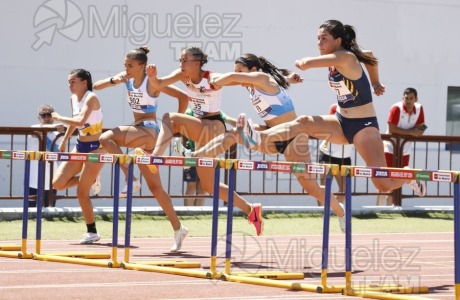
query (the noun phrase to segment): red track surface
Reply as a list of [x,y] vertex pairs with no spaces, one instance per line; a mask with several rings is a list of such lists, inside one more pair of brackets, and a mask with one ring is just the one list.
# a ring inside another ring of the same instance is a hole
[[[158,273],[33,260],[0,257],[0,299],[176,299],[265,299],[269,297],[279,299],[344,299],[349,297],[338,294],[322,294],[299,291],[290,291],[285,289]],[[417,296],[435,299],[454,299],[454,266],[453,233],[372,234],[353,235],[353,273],[352,277],[354,285],[387,284],[401,284],[406,287],[415,286],[429,286],[430,293]],[[321,236],[284,236],[268,237],[234,236],[232,255],[232,272],[240,271],[254,273],[259,271],[278,270],[305,273],[305,279],[291,281],[315,285],[320,285],[321,263]],[[131,241],[130,262],[136,262],[158,260],[174,260],[200,262],[203,270],[209,270],[210,262],[210,238],[199,238],[189,237],[185,241],[181,252],[174,254],[168,252],[172,239],[159,238],[145,239],[135,239]],[[344,285],[344,235],[331,235],[330,240],[328,278],[328,285]],[[41,253],[87,251],[111,254],[111,239],[104,239],[93,245],[80,245],[75,241],[42,241]],[[218,271],[224,271],[225,242],[220,238],[218,248]],[[118,253],[119,261],[123,260],[124,248],[119,246]],[[35,249],[35,242],[31,240],[28,247],[32,253]],[[0,244],[9,244],[13,241],[1,241]]]

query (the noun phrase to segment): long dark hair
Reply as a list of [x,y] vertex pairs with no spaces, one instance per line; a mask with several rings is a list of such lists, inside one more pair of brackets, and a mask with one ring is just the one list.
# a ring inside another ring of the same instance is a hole
[[349,25],[343,25],[340,21],[336,20],[327,20],[318,27],[325,30],[331,34],[335,39],[340,38],[342,39],[341,45],[343,48],[355,54],[359,61],[366,64],[375,65],[378,63],[378,59],[373,56],[362,51],[356,40],[356,34],[353,26]]
[[248,52],[247,54],[244,54],[235,60],[235,64],[239,63],[244,65],[250,69],[253,67],[255,67],[263,72],[271,75],[279,85],[286,89],[290,86],[290,85],[284,76],[288,76],[291,72],[286,69],[280,69],[278,68],[262,56],[257,56]]
[[74,75],[82,80],[86,80],[87,82],[87,90],[92,91],[93,89],[92,77],[90,72],[84,69],[75,69],[71,71],[69,75]]

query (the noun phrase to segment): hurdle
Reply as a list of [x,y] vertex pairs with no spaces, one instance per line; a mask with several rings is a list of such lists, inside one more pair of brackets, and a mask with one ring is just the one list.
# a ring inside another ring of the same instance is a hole
[[[352,287],[351,267],[352,263],[351,246],[352,242],[351,229],[351,193],[348,191],[351,190],[351,177],[364,177],[373,178],[381,176],[398,179],[413,179],[426,181],[449,182],[454,183],[454,242],[456,266],[455,273],[456,300],[460,295],[458,289],[460,278],[458,266],[459,237],[460,212],[459,204],[460,200],[459,183],[459,172],[436,170],[436,171],[416,169],[382,168],[350,166],[345,166],[342,170],[342,175],[346,177],[346,198],[347,204],[346,229],[346,284],[342,293],[345,295],[354,296],[365,297],[373,299],[413,299],[415,297],[394,294],[421,294],[429,292],[429,288],[425,286],[414,286],[410,287],[398,286],[371,286],[361,285],[358,287]],[[423,299],[418,297],[414,299]]]
[[[188,261],[178,261],[164,260],[146,261],[130,262],[130,251],[132,203],[132,190],[128,185],[126,208],[126,223],[124,249],[124,258],[121,264],[122,269],[153,272],[201,278],[210,278],[210,272],[203,270],[195,270],[201,267],[200,263]],[[215,179],[214,184],[213,207],[213,216],[218,213],[219,194],[220,166],[219,159],[207,158],[162,157],[144,156],[134,156],[133,160],[136,164],[151,165],[202,167],[214,168],[214,173]],[[214,226],[217,226],[217,222],[213,222],[212,236],[214,235]],[[130,166],[129,176],[132,176],[132,166]],[[213,264],[211,256],[211,267]],[[213,247],[211,247],[211,252],[213,252]],[[215,233],[217,236],[217,228]]]
[[[290,273],[283,271],[268,271],[251,273],[245,272],[232,273],[230,269],[230,263],[228,260],[231,255],[231,235],[227,235],[227,241],[226,268],[224,273],[221,277],[222,280],[236,282],[283,288],[293,290],[297,290],[313,292],[317,292],[317,286],[309,284],[286,282],[281,282],[278,280],[289,280],[304,279],[304,273]],[[230,181],[234,180],[235,176],[236,170],[265,171],[301,173],[318,174],[324,174],[333,167],[334,172],[338,172],[338,166],[313,164],[284,162],[266,161],[229,160],[226,161],[230,170]],[[229,207],[230,205],[230,200],[233,195],[234,185],[232,191],[229,184]],[[226,226],[231,226],[231,224]]]
[[[72,161],[81,162],[106,163],[115,164],[114,181],[115,181],[114,188],[113,220],[112,233],[112,248],[111,254],[92,252],[58,252],[45,254],[41,253],[41,210],[37,210],[37,233],[36,244],[38,245],[35,253],[32,254],[35,260],[76,264],[114,268],[119,268],[120,264],[117,260],[118,236],[119,197],[120,164],[126,163],[126,155],[101,154],[95,153],[43,153],[43,160],[41,160],[41,166],[47,161]],[[41,205],[41,199],[37,199],[37,206]],[[108,261],[102,261],[97,259],[111,259]],[[39,164],[39,173],[41,168]]]
[[[27,252],[27,248],[28,222],[29,198],[30,168],[30,160],[35,160],[35,152],[29,151],[10,151],[0,150],[0,159],[24,160],[25,165],[24,170],[24,181],[23,179],[24,187],[23,191],[24,193],[23,203],[22,222],[22,234],[21,245],[8,244],[0,245],[0,257],[15,258],[26,259],[30,259],[33,257],[32,253]],[[38,196],[41,197],[40,193]]]

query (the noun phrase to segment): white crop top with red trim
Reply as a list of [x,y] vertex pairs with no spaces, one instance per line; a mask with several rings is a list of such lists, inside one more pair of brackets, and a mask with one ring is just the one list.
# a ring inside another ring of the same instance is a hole
[[195,84],[191,81],[190,77],[185,77],[184,82],[187,88],[187,93],[191,109],[192,109],[195,116],[199,117],[204,116],[210,113],[220,112],[221,108],[221,103],[222,93],[221,89],[217,90],[212,89],[209,83],[209,79],[210,71],[206,71],[200,83]]

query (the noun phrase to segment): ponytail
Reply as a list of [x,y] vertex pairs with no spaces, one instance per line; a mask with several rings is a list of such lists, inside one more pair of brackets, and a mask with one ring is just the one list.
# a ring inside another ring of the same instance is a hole
[[258,71],[259,70],[272,76],[279,86],[283,87],[285,89],[289,88],[290,84],[285,77],[291,73],[288,69],[279,69],[265,58],[261,56],[259,57],[253,54],[249,53],[248,54],[244,54],[240,57],[236,59],[235,63],[239,63],[244,65],[248,68],[256,67]]

